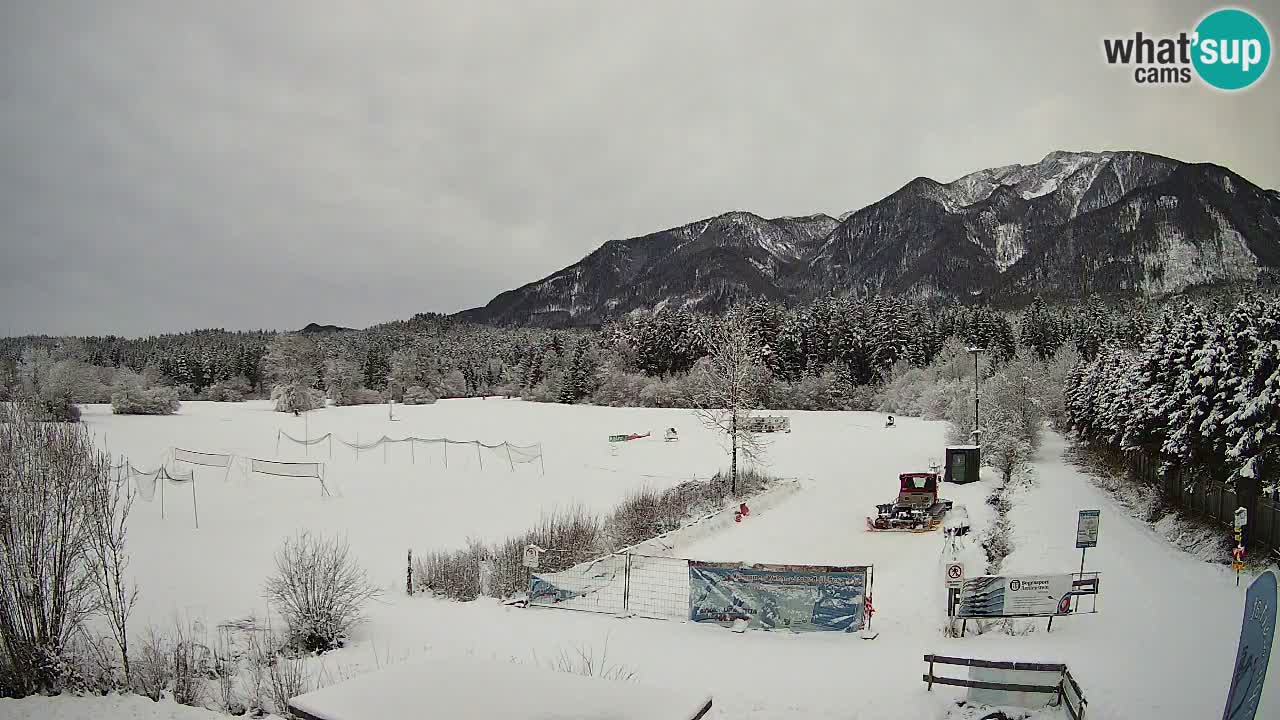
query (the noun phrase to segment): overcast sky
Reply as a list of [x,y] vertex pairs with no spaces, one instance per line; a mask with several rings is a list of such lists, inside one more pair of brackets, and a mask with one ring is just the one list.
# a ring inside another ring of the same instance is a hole
[[[311,321],[361,327],[426,311],[450,312],[484,304],[496,294],[570,265],[608,239],[635,236],[740,208],[768,216],[844,212],[874,202],[919,175],[947,181],[979,168],[1036,161],[1054,149],[1138,149],[1225,165],[1264,187],[1280,187],[1280,80],[1274,68],[1250,91],[1228,95],[1199,85],[1147,88],[1102,60],[1101,38],[1188,30],[1213,4],[1183,2],[1055,3],[635,0],[500,2],[219,0],[215,2],[6,0],[0,8],[0,334],[143,334],[203,327],[295,329]],[[1242,5],[1260,11],[1276,43],[1280,1]]]

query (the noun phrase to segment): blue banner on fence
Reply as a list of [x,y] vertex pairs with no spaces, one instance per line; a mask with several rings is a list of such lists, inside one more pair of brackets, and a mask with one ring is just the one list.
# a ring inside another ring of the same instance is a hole
[[787,629],[794,631],[858,631],[864,626],[866,594],[869,585],[871,568],[867,566],[841,567],[720,564],[689,561],[690,621],[730,625],[745,619],[748,628]]
[[1266,571],[1256,579],[1246,592],[1244,613],[1234,670],[1223,716],[1224,720],[1253,720],[1258,709],[1265,680],[1277,622],[1277,577],[1272,571]]

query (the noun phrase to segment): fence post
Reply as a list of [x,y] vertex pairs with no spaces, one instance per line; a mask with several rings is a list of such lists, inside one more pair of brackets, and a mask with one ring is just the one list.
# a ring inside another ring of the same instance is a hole
[[624,573],[623,604],[623,613],[629,612],[629,590],[631,566],[631,553],[627,552],[625,556]]
[[929,664],[929,669],[928,673],[929,677],[927,688],[927,691],[931,691],[934,678],[934,656],[928,656]]

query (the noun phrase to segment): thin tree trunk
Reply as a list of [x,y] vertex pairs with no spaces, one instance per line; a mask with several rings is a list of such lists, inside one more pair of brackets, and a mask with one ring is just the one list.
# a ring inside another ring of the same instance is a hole
[[738,477],[737,460],[737,447],[738,443],[737,426],[738,419],[736,407],[732,412],[731,421],[731,445],[732,449],[731,464],[731,492],[736,498],[737,492],[737,481]]

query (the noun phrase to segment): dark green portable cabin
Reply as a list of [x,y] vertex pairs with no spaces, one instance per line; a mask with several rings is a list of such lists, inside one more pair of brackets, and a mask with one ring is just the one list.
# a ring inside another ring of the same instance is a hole
[[944,480],[951,483],[962,484],[978,481],[981,462],[980,447],[975,445],[965,445],[963,446],[950,446],[946,448],[946,459]]

